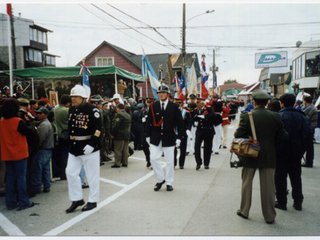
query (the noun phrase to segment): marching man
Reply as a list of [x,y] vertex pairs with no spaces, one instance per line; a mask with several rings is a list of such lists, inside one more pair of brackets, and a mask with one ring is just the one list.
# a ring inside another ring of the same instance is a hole
[[82,211],[87,211],[96,207],[99,199],[100,157],[101,141],[100,142],[101,128],[101,118],[99,109],[90,104],[86,101],[87,97],[86,91],[84,87],[80,85],[77,85],[71,89],[71,93],[72,107],[70,107],[69,112],[68,128],[71,140],[71,144],[66,172],[68,183],[69,200],[72,201],[72,205],[66,210],[67,213],[71,213],[79,206],[84,204],[81,182],[79,175],[82,165],[84,166],[90,188],[88,202],[82,209]]
[[[180,145],[183,128],[183,122],[181,113],[178,105],[169,101],[168,97],[170,92],[168,86],[162,83],[158,88],[157,92],[160,100],[151,104],[148,115],[146,127],[146,140],[150,146],[150,157],[153,170],[157,179],[157,182],[154,188],[155,192],[159,190],[165,182],[167,182],[167,191],[172,191],[173,189],[172,185],[174,178],[174,147]],[[162,152],[164,152],[166,167],[166,181],[165,179],[160,159]],[[178,128],[178,135],[175,134],[175,128]]]

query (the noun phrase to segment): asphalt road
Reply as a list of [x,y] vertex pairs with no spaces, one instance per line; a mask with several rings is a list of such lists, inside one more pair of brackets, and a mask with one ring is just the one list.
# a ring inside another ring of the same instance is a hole
[[[21,211],[7,211],[4,198],[0,198],[0,236],[163,236],[320,236],[320,207],[319,203],[320,195],[319,186],[320,180],[319,169],[320,145],[315,143],[315,160],[314,169],[302,168],[304,202],[302,211],[293,210],[291,195],[288,196],[288,211],[277,210],[277,216],[274,224],[266,224],[263,218],[261,210],[258,171],[255,176],[250,214],[248,221],[235,215],[240,203],[241,169],[230,168],[229,160],[230,156],[229,149],[220,149],[220,155],[212,155],[210,169],[206,170],[202,167],[199,171],[194,170],[196,165],[193,154],[189,154],[186,159],[185,170],[175,169],[174,191],[167,193],[165,185],[157,193],[153,190],[156,180],[152,170],[146,167],[145,157],[142,151],[135,151],[134,155],[130,157],[128,168],[111,169],[112,161],[101,167],[100,200],[96,209],[86,212],[81,212],[81,207],[69,215],[64,212],[71,204],[68,199],[68,189],[66,181],[57,181],[52,184],[50,193],[41,193],[30,199],[38,205],[32,208]],[[229,126],[228,142],[232,140],[233,133],[238,123],[238,119]],[[84,200],[87,201],[88,189],[84,189]],[[291,186],[287,186],[291,194]]]

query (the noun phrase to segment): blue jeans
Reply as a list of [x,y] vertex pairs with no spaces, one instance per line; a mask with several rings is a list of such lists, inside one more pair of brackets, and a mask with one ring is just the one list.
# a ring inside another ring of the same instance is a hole
[[6,207],[10,210],[15,208],[18,204],[16,200],[15,193],[15,180],[17,183],[18,198],[19,206],[21,209],[26,208],[32,203],[29,201],[29,197],[27,193],[26,177],[27,163],[27,159],[21,159],[23,160],[13,161],[7,161],[5,162],[6,166],[6,171],[7,171],[5,191],[6,191],[5,197]]
[[79,175],[81,180],[81,185],[85,184],[84,183],[85,178],[86,174],[84,168],[84,167],[82,164],[81,170]]
[[39,149],[32,158],[31,167],[31,183],[34,191],[41,191],[41,185],[43,182],[44,188],[44,190],[49,190],[51,186],[50,175],[50,161],[52,157],[52,152],[51,148],[50,150]]

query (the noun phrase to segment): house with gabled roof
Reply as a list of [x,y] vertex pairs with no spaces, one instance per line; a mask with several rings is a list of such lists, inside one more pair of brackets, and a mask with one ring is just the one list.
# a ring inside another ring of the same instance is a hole
[[[110,43],[104,40],[102,43],[86,56],[84,57],[85,61],[88,66],[104,66],[113,65],[120,68],[136,74],[141,74],[142,62],[142,55],[138,55]],[[146,56],[148,59],[156,74],[160,74],[160,68],[162,71],[161,79],[163,79],[163,83],[171,87],[175,72],[180,72],[178,75],[181,76],[181,65],[179,67],[179,61],[181,62],[180,58],[176,59],[178,61],[172,62],[171,56],[174,54],[165,53],[161,54],[147,54]],[[152,97],[152,91],[151,86],[149,82],[145,83],[140,83],[137,85],[140,89],[140,96],[145,97],[147,96]],[[186,54],[186,67],[188,67],[189,58],[194,54]],[[198,61],[197,61],[197,75],[201,76],[200,73]],[[82,59],[77,65],[78,66],[82,63]]]

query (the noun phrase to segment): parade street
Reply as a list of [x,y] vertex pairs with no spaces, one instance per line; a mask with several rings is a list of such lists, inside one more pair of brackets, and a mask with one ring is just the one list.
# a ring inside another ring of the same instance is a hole
[[[302,211],[296,211],[292,206],[291,187],[288,183],[288,211],[276,209],[277,215],[274,224],[266,224],[261,211],[259,183],[259,172],[255,175],[250,214],[247,220],[236,215],[240,203],[241,177],[241,168],[231,168],[229,163],[230,155],[229,149],[219,149],[219,155],[212,154],[210,168],[206,170],[202,167],[197,172],[193,153],[187,156],[184,170],[175,167],[175,178],[172,185],[174,189],[171,193],[166,190],[165,184],[157,193],[153,190],[156,180],[153,171],[147,167],[143,151],[135,151],[134,155],[130,157],[128,167],[123,167],[116,169],[111,168],[112,162],[105,163],[101,168],[100,181],[100,198],[97,208],[83,213],[80,207],[74,212],[67,215],[65,211],[69,206],[67,181],[57,181],[52,183],[51,192],[38,194],[30,200],[36,203],[35,207],[23,210],[19,212],[6,210],[5,198],[0,198],[0,236],[7,236],[320,236],[320,207],[319,203],[320,195],[319,187],[320,177],[319,171],[320,167],[320,145],[315,143],[315,159],[314,168],[302,168],[302,179],[304,200],[302,206]],[[229,126],[228,147],[239,120],[239,115],[236,120]],[[87,199],[89,189],[83,189],[85,203]]]

